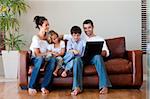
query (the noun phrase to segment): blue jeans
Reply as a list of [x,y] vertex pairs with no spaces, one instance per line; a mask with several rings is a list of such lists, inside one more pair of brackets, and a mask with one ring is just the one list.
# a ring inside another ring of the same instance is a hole
[[96,68],[97,73],[98,71],[99,85],[99,89],[106,87],[111,87],[112,86],[108,77],[106,71],[103,59],[101,55],[94,55],[90,61],[90,64],[93,64]]
[[[32,59],[34,66],[31,76],[29,84],[29,88],[36,89],[38,83],[39,77],[39,72],[42,65],[44,61],[44,58],[42,57],[36,57]],[[49,89],[51,87],[50,84],[52,80],[53,76],[53,71],[55,67],[56,59],[55,58],[51,58],[48,60],[48,64],[46,66],[44,77],[44,78],[41,84],[41,88],[44,88]]]
[[[110,87],[112,86],[107,75],[103,59],[100,55],[96,55],[94,56],[93,56],[89,62],[89,64],[93,64],[95,66],[98,73],[99,81],[99,89],[106,87]],[[82,91],[83,87],[82,82],[83,77],[82,79],[83,71],[83,63],[81,59],[81,58],[78,57],[74,59],[73,74],[73,89],[72,87],[73,91],[76,87],[79,87]]]
[[73,64],[74,62],[73,69],[73,85],[72,90],[73,90],[78,87],[82,90],[81,91],[83,90],[83,80],[82,82],[83,78],[83,63],[81,58],[79,57],[75,57],[75,59],[73,59]]
[[63,58],[65,66],[64,65],[65,70],[71,70],[73,66],[73,61],[75,57],[74,53],[72,52],[66,52],[64,57]]

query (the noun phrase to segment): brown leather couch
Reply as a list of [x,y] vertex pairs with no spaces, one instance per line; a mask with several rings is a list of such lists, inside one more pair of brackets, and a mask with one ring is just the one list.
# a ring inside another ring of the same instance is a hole
[[[118,88],[122,87],[127,88],[140,88],[142,84],[143,80],[143,70],[142,55],[142,51],[138,50],[126,50],[125,41],[125,37],[115,37],[117,38],[106,39],[106,42],[110,51],[110,55],[108,58],[104,58],[105,62],[106,69],[111,82],[113,88]],[[30,74],[28,74],[29,66],[31,65],[30,62],[30,53],[27,51],[21,51],[21,61],[20,59],[21,64],[19,68],[18,75],[18,83],[22,90],[23,89],[27,89],[29,79]],[[90,65],[88,66],[84,66],[83,81],[83,86],[86,87],[97,87],[98,89],[98,78],[96,70],[94,66]],[[53,86],[71,87],[72,85],[72,74],[73,73],[69,72],[69,76],[65,78],[60,77],[54,77],[53,82]],[[44,71],[43,72],[41,68],[41,75],[43,75]],[[62,72],[62,70],[60,70],[59,73]]]

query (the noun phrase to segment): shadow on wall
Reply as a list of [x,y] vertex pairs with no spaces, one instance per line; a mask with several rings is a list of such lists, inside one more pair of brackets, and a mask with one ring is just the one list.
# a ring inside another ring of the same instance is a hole
[[2,60],[2,56],[0,54],[0,76],[4,76],[4,70]]

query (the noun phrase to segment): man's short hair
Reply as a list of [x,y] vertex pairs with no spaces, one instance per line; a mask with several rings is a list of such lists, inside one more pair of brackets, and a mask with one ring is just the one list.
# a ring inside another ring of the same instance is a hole
[[72,34],[81,34],[81,32],[82,32],[80,27],[78,26],[73,26],[70,31],[72,36]]
[[84,21],[83,24],[83,25],[86,24],[91,24],[92,28],[94,26],[92,20],[88,19]]

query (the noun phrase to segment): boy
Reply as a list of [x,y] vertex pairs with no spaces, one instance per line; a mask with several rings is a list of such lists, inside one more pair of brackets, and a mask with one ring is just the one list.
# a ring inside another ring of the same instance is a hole
[[84,53],[85,46],[85,42],[80,38],[82,37],[80,37],[82,32],[80,27],[78,26],[73,26],[70,31],[71,33],[72,38],[69,39],[67,43],[67,51],[64,57],[63,58],[65,66],[64,67],[65,70],[63,71],[61,75],[62,77],[66,77],[67,75],[67,71],[72,69],[73,65],[73,59],[76,57],[82,57]]

